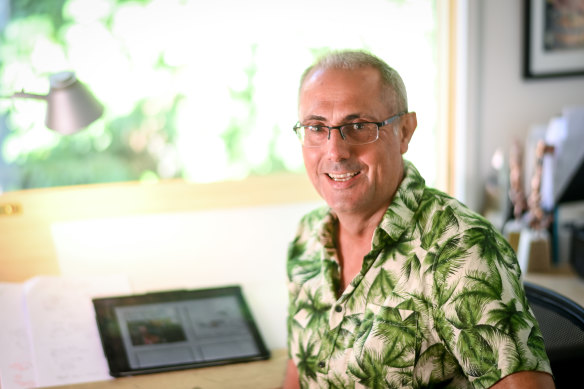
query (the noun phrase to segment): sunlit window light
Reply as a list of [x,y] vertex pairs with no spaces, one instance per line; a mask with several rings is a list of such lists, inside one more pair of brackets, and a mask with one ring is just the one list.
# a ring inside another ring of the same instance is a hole
[[[359,2],[340,0],[273,2],[260,1],[146,0],[138,2],[115,0],[68,0],[63,3],[63,20],[57,20],[33,2],[24,2],[6,26],[0,37],[0,94],[7,94],[23,88],[43,94],[48,88],[47,75],[62,70],[74,70],[106,108],[104,116],[81,133],[67,137],[56,136],[43,126],[42,103],[0,104],[0,113],[8,118],[5,129],[0,128],[0,170],[17,172],[18,179],[0,183],[4,190],[126,180],[180,178],[200,182],[240,179],[252,174],[267,174],[284,170],[299,172],[303,170],[300,147],[291,129],[297,119],[297,97],[299,77],[305,68],[325,49],[365,48],[384,59],[401,73],[408,89],[410,110],[417,111],[419,126],[406,157],[414,162],[431,186],[436,178],[436,133],[437,111],[436,27],[435,2],[430,0],[364,0]],[[70,171],[60,179],[55,169],[83,169],[83,165],[66,162],[93,158],[105,166],[82,174]],[[56,180],[35,183],[30,172],[43,170]]]

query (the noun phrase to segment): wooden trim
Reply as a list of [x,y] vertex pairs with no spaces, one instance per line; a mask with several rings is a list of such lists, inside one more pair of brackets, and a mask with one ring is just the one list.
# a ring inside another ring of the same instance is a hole
[[447,143],[448,157],[447,178],[447,192],[454,195],[455,189],[456,159],[456,139],[455,135],[456,131],[456,106],[455,102],[457,99],[456,93],[457,89],[457,58],[458,54],[456,49],[458,45],[457,39],[458,35],[457,26],[458,16],[458,9],[456,1],[451,0],[449,10],[450,20],[449,27],[449,40],[450,44],[449,49],[449,56],[450,58],[448,71],[449,75],[449,81],[448,86],[449,94],[448,103],[449,101],[448,112]]
[[271,350],[271,357],[267,360],[198,368],[151,374],[130,376],[104,381],[81,383],[51,387],[55,389],[110,389],[161,388],[168,387],[178,389],[202,388],[211,389],[236,388],[241,389],[272,388],[280,388],[284,381],[287,367],[288,353],[286,349]]
[[457,0],[439,0],[437,4],[438,32],[438,51],[439,97],[438,101],[439,107],[437,134],[439,145],[438,157],[439,163],[437,182],[437,187],[453,195],[455,191],[456,157],[455,133],[456,115],[457,65],[457,30],[458,6]]
[[200,184],[178,179],[161,181],[156,183],[126,182],[37,189],[9,192],[0,195],[0,207],[12,207],[20,211],[11,215],[7,214],[0,215],[0,221],[21,217],[39,217],[52,221],[163,212],[178,212],[208,209],[243,207],[310,201],[319,198],[305,174],[289,174],[249,177],[240,181],[229,181]]

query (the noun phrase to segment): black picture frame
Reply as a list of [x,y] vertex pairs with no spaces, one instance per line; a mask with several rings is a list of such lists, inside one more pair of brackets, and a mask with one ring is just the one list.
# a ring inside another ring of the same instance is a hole
[[[566,2],[563,6],[558,3],[545,0],[524,0],[524,50],[523,73],[524,78],[531,79],[584,76],[584,21],[584,10],[575,10],[570,8],[570,3]],[[580,18],[571,17],[576,12],[580,12]]]

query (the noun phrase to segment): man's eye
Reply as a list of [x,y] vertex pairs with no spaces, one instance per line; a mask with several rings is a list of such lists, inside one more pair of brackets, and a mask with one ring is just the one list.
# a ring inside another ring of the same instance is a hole
[[360,130],[365,129],[366,125],[363,123],[353,123],[355,124],[351,124],[351,129],[354,130]]
[[306,126],[305,128],[310,131],[316,133],[324,131],[322,130],[324,129],[320,126]]

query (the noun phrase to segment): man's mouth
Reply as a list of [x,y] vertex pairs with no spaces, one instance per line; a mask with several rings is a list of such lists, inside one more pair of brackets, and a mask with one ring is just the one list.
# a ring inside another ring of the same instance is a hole
[[340,174],[328,173],[327,174],[333,181],[338,182],[344,182],[349,180],[360,173],[361,172],[352,172],[350,173],[344,173]]

